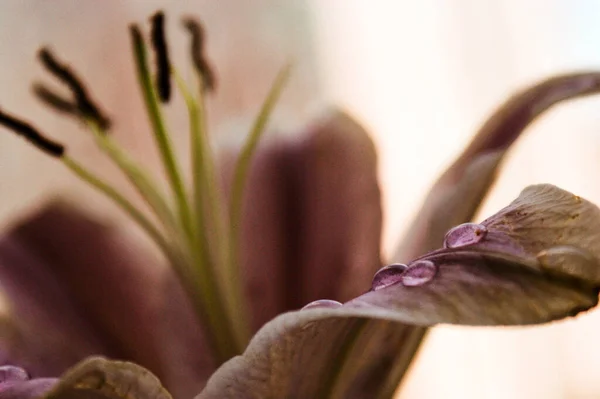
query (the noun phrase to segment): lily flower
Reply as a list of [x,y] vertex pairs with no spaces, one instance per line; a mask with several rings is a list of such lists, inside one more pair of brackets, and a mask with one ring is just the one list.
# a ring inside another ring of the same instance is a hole
[[[118,166],[147,205],[142,209],[73,157],[64,146],[21,119],[0,109],[0,123],[53,157],[114,202],[145,231],[163,254],[168,268],[117,229],[96,220],[69,202],[55,202],[13,227],[0,241],[0,285],[7,308],[0,325],[0,398],[171,398],[283,398],[392,398],[429,327],[439,324],[502,326],[539,324],[574,316],[597,305],[600,286],[600,209],[586,200],[548,184],[527,187],[515,201],[479,224],[469,223],[492,184],[506,152],[531,121],[553,105],[565,100],[600,92],[600,72],[573,73],[545,80],[513,96],[487,121],[464,152],[436,182],[392,261],[383,268],[380,258],[381,212],[374,146],[363,128],[342,112],[332,112],[305,129],[298,139],[258,144],[291,68],[282,68],[233,166],[218,168],[207,141],[204,100],[217,86],[216,77],[204,55],[204,33],[200,24],[188,19],[184,23],[192,38],[191,53],[198,77],[191,90],[171,64],[164,30],[165,16],[160,12],[153,16],[150,37],[156,60],[155,74],[149,66],[144,34],[139,26],[132,24],[130,32],[140,86],[170,189],[166,194],[138,161],[131,158],[110,135],[111,120],[93,100],[78,76],[48,49],[40,51],[42,65],[71,91],[70,99],[38,83],[34,92],[51,107],[85,123],[99,148]],[[172,79],[185,99],[189,114],[192,187],[187,186],[171,144],[162,110],[172,96]],[[221,175],[228,176],[227,190],[221,190]]]

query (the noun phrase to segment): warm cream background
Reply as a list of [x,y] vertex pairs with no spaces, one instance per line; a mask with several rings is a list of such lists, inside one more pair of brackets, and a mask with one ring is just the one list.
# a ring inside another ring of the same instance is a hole
[[[219,93],[212,106],[212,123],[221,140],[238,140],[277,69],[287,56],[295,58],[299,64],[293,84],[288,88],[277,116],[278,126],[296,126],[325,103],[340,103],[355,113],[372,131],[380,151],[382,184],[385,196],[386,224],[384,249],[388,254],[419,204],[432,180],[464,145],[487,114],[513,90],[538,78],[574,68],[600,68],[600,2],[580,0],[504,0],[495,2],[444,0],[402,1],[330,0],[283,1],[267,0],[171,1],[63,0],[7,0],[0,3],[0,106],[23,114],[69,144],[69,148],[107,175],[115,175],[75,124],[61,120],[33,102],[28,86],[32,80],[43,76],[33,57],[39,44],[49,43],[84,75],[101,103],[107,105],[118,124],[115,133],[123,144],[158,170],[149,136],[138,133],[147,128],[131,69],[126,29],[131,20],[143,21],[156,7],[166,7],[172,15],[192,11],[205,19],[210,35],[210,52],[222,77]],[[575,320],[532,329],[507,329],[437,328],[430,337],[400,397],[411,398],[501,399],[506,398],[591,398],[600,397],[600,345],[596,338],[600,330],[600,316],[594,312]],[[504,170],[504,174],[482,213],[487,214],[508,202],[528,183],[553,182],[599,203],[600,101],[590,99],[559,107],[534,125],[517,145]],[[58,162],[45,158],[14,136],[0,134],[0,226],[5,226],[21,212],[36,206],[52,194],[68,192],[82,204],[114,219],[121,217],[113,208],[66,173]],[[177,59],[183,60],[186,42],[182,33],[172,23],[169,32]],[[185,111],[176,103],[168,116],[177,132],[185,131]],[[186,145],[181,134],[176,144],[182,151]]]

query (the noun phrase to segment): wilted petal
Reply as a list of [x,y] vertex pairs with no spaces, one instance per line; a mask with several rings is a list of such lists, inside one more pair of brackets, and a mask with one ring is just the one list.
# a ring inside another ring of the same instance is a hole
[[162,386],[157,378],[147,370],[133,363],[118,361],[110,361],[100,357],[95,357],[84,360],[65,373],[48,393],[47,392],[43,399],[75,399],[79,398],[110,399],[171,399],[170,395]]
[[600,211],[597,206],[582,198],[552,185],[547,184],[530,186],[524,189],[518,198],[505,208],[481,223],[488,230],[485,238],[476,244],[477,248],[506,250],[510,242],[515,250],[515,255],[528,255],[534,257],[541,251],[557,246],[575,246],[592,253],[594,257],[600,258],[600,247],[598,243],[600,239]]
[[[600,286],[597,278],[587,279],[583,273],[575,277],[532,267],[532,257],[515,255],[510,246],[506,252],[484,247],[485,238],[475,244],[444,248],[418,258],[397,275],[397,283],[367,293],[337,308],[312,309],[285,314],[266,325],[254,338],[245,354],[228,362],[212,377],[200,398],[256,398],[272,395],[291,398],[322,397],[324,392],[329,397],[359,398],[370,392],[369,396],[377,397],[389,382],[388,376],[392,374],[395,353],[388,350],[402,344],[402,336],[396,333],[396,322],[400,322],[402,335],[406,332],[405,324],[428,326],[443,323],[470,325],[522,325],[542,323],[574,315],[597,305]],[[585,252],[592,255],[600,246],[600,224],[593,221],[573,221],[572,215],[577,212],[599,221],[600,210],[586,201],[553,186],[539,185],[524,190],[521,197],[487,221],[507,220],[507,214],[518,216],[515,220],[510,218],[512,231],[530,232],[522,238],[525,248],[533,242],[543,248],[565,242],[574,243],[577,237],[588,237]],[[552,234],[546,234],[544,229],[536,230],[541,219],[550,219],[555,227]],[[388,363],[380,363],[382,354],[388,354]],[[526,215],[524,209],[533,212]]]

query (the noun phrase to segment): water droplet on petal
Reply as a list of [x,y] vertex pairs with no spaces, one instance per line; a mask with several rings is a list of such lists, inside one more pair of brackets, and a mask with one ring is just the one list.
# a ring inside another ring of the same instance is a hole
[[475,244],[483,240],[487,233],[487,228],[482,225],[474,223],[464,223],[453,228],[446,233],[444,240],[444,248],[456,248]]
[[372,282],[372,289],[375,291],[387,287],[400,281],[400,275],[406,271],[407,267],[405,264],[396,263],[384,267],[378,270],[374,276]]
[[0,384],[4,382],[13,381],[24,381],[29,380],[29,374],[23,369],[19,367],[13,366],[0,366]]
[[322,300],[317,300],[310,303],[305,306],[300,310],[303,310],[317,308],[337,308],[342,306],[342,303],[339,302],[334,300],[324,299],[320,299]]
[[436,265],[432,262],[428,260],[420,260],[411,264],[401,277],[403,285],[408,286],[419,286],[425,284],[429,282],[434,278],[436,274],[438,269]]

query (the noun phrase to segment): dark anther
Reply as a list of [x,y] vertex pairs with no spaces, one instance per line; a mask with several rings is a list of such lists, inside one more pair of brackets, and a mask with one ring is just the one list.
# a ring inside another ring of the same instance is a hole
[[99,109],[90,98],[84,86],[79,78],[65,65],[59,63],[48,48],[42,48],[39,52],[39,56],[40,60],[46,69],[69,87],[73,94],[77,108],[83,117],[91,119],[101,128],[107,130],[110,126],[110,121]]
[[38,83],[34,83],[33,88],[34,94],[43,102],[51,108],[57,111],[70,115],[79,117],[80,113],[77,105],[55,93],[42,84]]
[[28,123],[9,115],[0,110],[0,125],[3,125],[9,129],[22,136],[38,148],[52,156],[57,157],[62,157],[64,153],[64,146],[43,136],[40,132]]
[[144,41],[143,36],[139,27],[137,24],[132,24],[129,26],[130,34],[131,36],[134,49],[140,49],[144,47]]
[[192,38],[191,47],[191,54],[193,62],[198,72],[202,78],[204,87],[202,88],[207,91],[213,91],[216,86],[216,78],[212,68],[205,58],[204,51],[204,42],[205,36],[203,27],[200,23],[190,18],[185,18],[183,22],[184,27],[188,30]]
[[152,26],[151,33],[151,42],[155,52],[157,70],[156,81],[156,85],[160,99],[165,103],[169,101],[171,92],[170,69],[170,64],[168,50],[165,37],[165,17],[163,12],[159,11],[151,19]]

